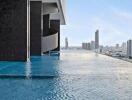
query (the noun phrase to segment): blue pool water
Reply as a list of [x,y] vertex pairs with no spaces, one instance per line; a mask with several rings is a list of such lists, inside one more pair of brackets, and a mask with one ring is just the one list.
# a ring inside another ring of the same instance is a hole
[[[72,51],[68,50],[70,51],[62,51],[60,55],[60,57],[54,56],[52,56],[32,57],[30,63],[16,62],[0,62],[0,100],[132,100],[132,63],[127,62],[109,57],[103,55],[99,55],[88,51]],[[8,77],[8,76],[12,76],[13,77]]]

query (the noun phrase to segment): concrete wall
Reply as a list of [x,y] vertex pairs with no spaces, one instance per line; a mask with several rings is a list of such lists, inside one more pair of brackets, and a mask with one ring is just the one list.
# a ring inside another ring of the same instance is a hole
[[[49,22],[50,15],[46,14],[48,15],[43,15],[43,34],[42,45],[42,49],[43,53],[49,51],[53,50],[58,51],[60,50],[60,20],[50,20]],[[58,33],[57,34],[57,35],[54,34]],[[53,38],[50,37],[51,35],[52,37]],[[50,39],[52,40],[47,40]]]
[[37,55],[41,55],[41,36],[42,38],[41,31],[41,9],[42,11],[41,7],[42,9],[41,5],[42,7],[42,2],[40,1],[30,1],[30,51],[31,49],[30,53],[31,51],[31,56],[34,55],[34,56]]
[[59,11],[56,3],[44,3],[43,6],[43,15],[54,13],[58,13]]
[[27,0],[0,0],[0,61],[16,61],[14,60],[21,61],[26,61],[27,59]]
[[54,49],[58,47],[58,33],[56,33],[56,34],[48,36],[42,38],[42,52],[45,53],[48,51],[54,50]]
[[[65,0],[42,0],[43,3],[56,3],[57,5],[58,10],[59,8],[58,12],[59,11],[58,13],[60,21],[61,26],[62,25],[65,25],[66,24],[66,20],[65,11],[66,13],[65,8],[65,3],[66,5]],[[53,17],[52,16],[52,18],[53,18]]]

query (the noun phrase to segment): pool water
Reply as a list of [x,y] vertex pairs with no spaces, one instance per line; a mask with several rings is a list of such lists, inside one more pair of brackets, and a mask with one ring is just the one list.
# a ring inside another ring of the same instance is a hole
[[75,51],[69,50],[64,50],[66,51],[61,51],[60,56],[47,56],[45,55],[41,57],[31,57],[31,62],[23,63],[25,62],[0,62],[0,100],[132,100],[132,63],[127,62],[117,59],[109,57],[102,55],[96,54],[92,52],[81,50],[73,50]]

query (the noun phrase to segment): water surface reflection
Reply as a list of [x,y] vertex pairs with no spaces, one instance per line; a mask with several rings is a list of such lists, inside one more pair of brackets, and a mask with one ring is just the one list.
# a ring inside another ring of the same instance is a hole
[[[131,98],[132,92],[132,63],[127,62],[102,55],[93,53],[88,51],[70,51],[66,50],[68,51],[62,51],[59,60],[57,56],[52,56],[32,57],[31,59],[31,63],[23,64],[25,63],[7,63],[7,64],[4,69],[4,64],[0,62],[0,66],[2,66],[0,70],[0,73],[3,74],[7,73],[12,74],[17,74],[19,75],[20,73],[27,76],[28,77],[35,76],[39,76],[38,78],[20,79],[19,78],[13,79],[8,78],[4,79],[0,79],[0,86],[1,90],[0,93],[0,97],[4,100],[11,100],[9,99],[16,100],[70,100],[132,100],[132,96]],[[52,76],[49,78],[43,78],[40,76],[48,77],[46,76]]]

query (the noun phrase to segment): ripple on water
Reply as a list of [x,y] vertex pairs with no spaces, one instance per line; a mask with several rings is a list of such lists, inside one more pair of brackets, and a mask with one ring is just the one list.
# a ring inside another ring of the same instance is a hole
[[0,98],[2,98],[2,100],[132,100],[132,64],[127,62],[102,55],[98,55],[94,53],[86,51],[62,51],[60,57],[51,57],[47,56],[37,57],[33,57],[30,64],[20,63],[15,62],[9,63],[0,62],[1,69],[0,70],[0,74],[2,74],[9,73],[7,74],[25,75],[29,76],[36,75],[45,76],[52,75],[50,76],[55,76],[57,77],[41,78],[27,78],[29,79],[21,78],[10,78],[0,78]]

